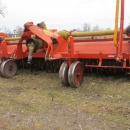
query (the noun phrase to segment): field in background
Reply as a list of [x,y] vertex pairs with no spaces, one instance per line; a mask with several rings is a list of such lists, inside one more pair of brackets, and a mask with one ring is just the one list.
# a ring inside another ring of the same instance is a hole
[[31,72],[28,70],[24,70],[18,72],[17,76],[7,79],[0,77],[0,130],[100,130],[112,130],[110,129],[119,130],[130,130],[130,77],[112,76],[107,77],[105,76],[98,76],[91,74],[85,76],[82,85],[78,88],[65,87],[60,84],[58,78],[58,73],[47,73],[39,71],[37,72],[35,71]]

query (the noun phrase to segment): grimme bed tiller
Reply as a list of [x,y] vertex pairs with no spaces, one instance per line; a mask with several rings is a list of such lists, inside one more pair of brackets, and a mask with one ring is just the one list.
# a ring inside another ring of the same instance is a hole
[[24,25],[24,29],[23,33],[21,37],[11,38],[7,37],[5,33],[0,33],[0,49],[1,65],[0,67],[1,75],[5,77],[10,77],[14,76],[17,72],[17,68],[22,67],[36,67],[41,69],[45,69],[48,71],[55,72],[59,70],[59,76],[60,82],[64,85],[70,85],[73,87],[78,87],[81,83],[83,79],[84,73],[85,70],[90,72],[94,71],[101,72],[107,72],[114,73],[125,72],[125,74],[129,74],[130,70],[130,25],[124,30],[124,1],[126,0],[121,0],[121,6],[120,29],[118,29],[118,20],[119,4],[119,0],[117,0],[116,7],[116,16],[115,29],[111,30],[91,32],[76,32],[72,31],[70,32],[64,31],[48,30],[44,22],[34,25],[33,22],[29,22]]

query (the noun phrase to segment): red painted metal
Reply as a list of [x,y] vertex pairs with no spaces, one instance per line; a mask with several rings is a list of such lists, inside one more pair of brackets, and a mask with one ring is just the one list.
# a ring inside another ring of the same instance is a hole
[[[70,34],[69,40],[67,40],[63,39],[60,35],[53,34],[53,35],[46,34],[42,29],[32,24],[31,26],[25,27],[25,29],[23,34],[21,38],[17,44],[15,43],[10,43],[6,41],[2,41],[0,45],[1,45],[1,51],[3,46],[4,49],[3,52],[2,51],[4,57],[10,58],[11,56],[14,58],[19,59],[26,58],[28,55],[28,50],[25,44],[24,40],[31,38],[31,35],[35,35],[39,38],[43,40],[46,44],[43,49],[38,49],[33,55],[34,58],[48,58],[48,60],[54,59],[58,59],[62,58],[63,59],[67,59],[70,63],[70,64],[75,60],[83,58],[88,59],[101,59],[99,60],[106,59],[112,59],[114,60],[116,56],[116,48],[113,44],[113,40],[111,39],[101,39],[85,40],[81,41],[81,40],[74,41],[73,37]],[[123,55],[123,59],[129,60],[129,46],[130,48],[129,42],[130,38],[123,38],[122,47],[122,52],[125,52],[121,55]],[[58,43],[54,44],[53,43],[51,39],[51,38],[55,38],[56,39]],[[51,58],[49,57],[46,56],[51,56]]]
[[[108,38],[98,39],[94,39],[94,36],[90,39],[86,40],[75,40],[71,34],[73,32],[70,32],[70,36],[67,40],[65,39],[61,36],[55,33],[55,30],[49,31],[52,33],[48,33],[43,29],[33,24],[33,22],[29,22],[24,25],[25,28],[20,40],[16,43],[11,43],[6,41],[2,39],[0,42],[0,56],[6,58],[12,58],[18,60],[18,59],[27,58],[28,56],[28,50],[26,46],[25,41],[29,39],[34,35],[38,38],[42,40],[45,44],[42,48],[33,53],[33,58],[44,58],[49,61],[59,59],[67,60],[70,66],[72,62],[77,60],[84,59],[96,59],[100,62],[96,65],[86,65],[86,67],[113,68],[120,68],[120,66],[112,66],[114,65],[108,66],[102,65],[102,61],[105,60],[110,60],[108,59],[114,60],[118,62],[123,62],[123,64],[122,68],[130,68],[130,63],[129,65],[127,64],[126,66],[126,61],[130,61],[130,43],[129,45],[130,38],[125,38],[123,37],[124,17],[124,0],[121,0],[121,12],[120,31],[120,35],[118,36],[119,40],[119,46],[117,47],[116,48],[113,44],[113,40],[112,38],[106,39]],[[0,33],[0,37],[6,37],[6,34]],[[53,40],[57,41],[55,44]]]
[[122,51],[123,37],[124,21],[124,0],[121,0],[121,10],[120,23],[120,31],[119,42],[118,51],[118,55],[117,56],[118,60],[122,60],[123,58],[122,54],[123,50]]

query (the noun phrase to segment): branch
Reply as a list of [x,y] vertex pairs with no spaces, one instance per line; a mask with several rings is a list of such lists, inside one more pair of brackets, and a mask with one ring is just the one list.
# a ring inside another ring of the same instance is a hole
[[6,7],[7,9],[7,7],[4,3],[4,6],[1,0],[0,1],[0,13],[4,18],[7,13]]

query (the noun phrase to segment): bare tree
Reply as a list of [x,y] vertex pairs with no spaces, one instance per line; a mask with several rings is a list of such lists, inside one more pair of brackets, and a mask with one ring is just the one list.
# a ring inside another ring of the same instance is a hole
[[93,31],[99,31],[100,29],[101,28],[97,25],[93,27]]
[[5,34],[7,34],[8,37],[11,37],[12,35],[12,34],[9,28],[5,27],[2,29]]
[[23,27],[19,26],[15,26],[17,27],[14,29],[19,37],[20,36],[21,36],[23,32]]
[[7,9],[6,11],[7,6],[4,4],[3,4],[1,0],[0,1],[0,14],[4,17],[7,13]]
[[91,27],[90,24],[86,23],[83,25],[83,31],[91,31]]
[[109,28],[104,29],[107,30],[111,30],[111,28],[107,27]]
[[78,28],[77,30],[76,28],[76,32],[82,32],[82,30]]

